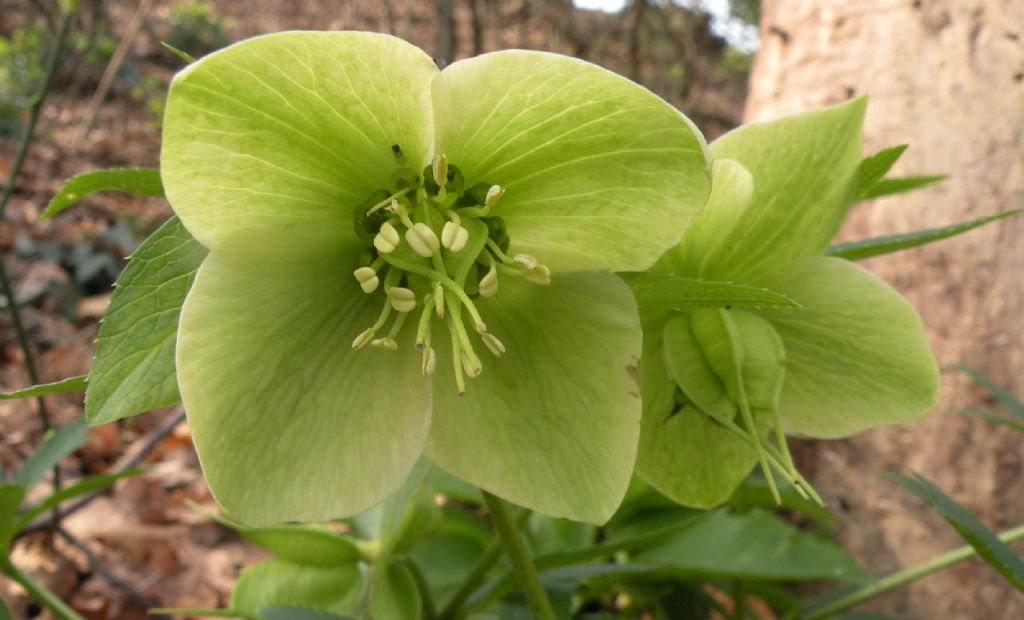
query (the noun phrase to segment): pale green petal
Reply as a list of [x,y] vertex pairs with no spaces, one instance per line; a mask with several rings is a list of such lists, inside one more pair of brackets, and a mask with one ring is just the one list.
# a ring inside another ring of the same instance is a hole
[[772,323],[785,344],[786,368],[780,411],[786,431],[816,437],[836,437],[851,434],[871,426],[912,420],[934,408],[939,379],[938,370],[918,313],[905,298],[874,275],[847,261],[824,256],[797,260],[756,283],[787,295],[802,305],[800,309],[758,312]]
[[[664,318],[644,320],[644,354],[641,367],[644,407],[636,469],[640,476],[659,491],[679,503],[702,508],[710,508],[723,502],[751,470],[757,459],[756,453],[740,438],[698,411],[691,404],[673,415],[675,382],[665,363],[663,344]],[[670,321],[673,332],[685,330],[682,334],[673,333],[673,337],[697,346],[689,331],[688,320],[683,316]],[[725,392],[717,378],[712,375],[713,385],[718,384],[718,391]]]
[[708,256],[716,251],[720,253],[722,244],[731,240],[731,233],[742,221],[753,197],[754,183],[752,175],[736,160],[720,159],[714,162],[711,194],[705,207],[701,210],[685,233],[681,242],[664,254],[655,267],[655,271],[666,271],[685,277],[697,278],[715,270],[714,264],[702,270]]
[[318,521],[355,514],[374,505],[400,486],[418,457],[426,437],[431,403],[429,382],[420,374],[420,356],[412,344],[413,330],[405,330],[399,350],[352,349],[353,339],[376,319],[384,294],[364,295],[352,275],[352,260],[328,255],[318,261],[291,261],[281,255],[256,258],[222,249],[213,251],[203,264],[183,307],[177,344],[177,371],[182,397],[201,464],[213,494],[226,511],[244,523],[258,526],[284,521]]
[[740,222],[718,241],[718,247],[705,258],[701,276],[709,279],[730,280],[798,258],[820,254],[828,245],[844,219],[855,189],[853,183],[862,152],[861,135],[866,99],[859,98],[844,104],[763,123],[745,125],[716,140],[711,147],[715,159],[735,159],[752,174],[755,186],[751,205]]
[[[167,198],[190,232],[203,244],[214,249],[226,237],[244,230],[294,230],[304,233],[304,244],[338,245],[354,239],[352,210],[368,199],[373,192],[394,187],[393,174],[404,165],[416,171],[426,162],[433,137],[429,84],[438,71],[429,56],[405,41],[385,35],[360,32],[290,32],[249,39],[203,58],[181,71],[171,84],[164,120],[161,172]],[[400,162],[392,146],[399,146],[406,162]]]
[[506,219],[513,251],[531,253],[556,271],[597,268],[643,271],[666,250],[676,243],[709,194],[710,158],[702,136],[684,116],[652,93],[622,77],[584,61],[547,53],[519,50],[496,52],[452,64],[432,84],[437,123],[437,149],[462,170],[468,185],[483,182],[501,185],[508,190],[494,213]]
[[460,397],[456,391],[447,347],[439,351],[434,388],[435,411],[426,450],[429,459],[452,474],[512,502],[552,516],[596,523],[607,521],[622,499],[633,468],[639,431],[640,399],[637,372],[641,347],[641,332],[636,307],[628,287],[614,275],[600,272],[553,276],[551,287],[536,286],[513,277],[502,278],[498,296],[478,303],[489,330],[503,341],[508,351],[496,360],[481,346],[477,347],[483,361],[483,374],[467,381],[467,393]]

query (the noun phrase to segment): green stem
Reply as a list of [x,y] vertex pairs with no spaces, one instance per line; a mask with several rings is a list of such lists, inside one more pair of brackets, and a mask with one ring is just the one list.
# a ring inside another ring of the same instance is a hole
[[[16,154],[8,179],[0,196],[0,219],[3,216],[27,156],[28,148],[33,140],[38,119],[55,74],[61,51],[65,43],[70,23],[74,15],[74,9],[64,10],[55,40],[48,52],[44,77],[40,86],[29,107],[29,120],[20,138]],[[6,300],[13,327],[24,358],[26,366],[32,385],[38,384],[39,380],[29,342],[21,321],[20,313],[10,280],[2,260],[0,260],[0,287]],[[37,400],[40,420],[45,431],[51,427],[49,413],[41,396]],[[55,465],[53,469],[54,489],[60,490],[60,476],[59,467]],[[56,531],[59,521],[58,507],[53,509],[52,531]]]
[[30,596],[48,608],[62,620],[85,620],[53,593],[30,577],[27,573],[22,572],[7,561],[2,564],[2,572],[21,585]]
[[[498,537],[492,540],[467,577],[438,616],[438,620],[455,620],[462,615],[462,608],[471,595],[483,584],[489,571],[493,568],[500,556],[503,549],[502,538]],[[528,510],[522,509],[516,514],[514,521],[517,530],[523,525],[530,514]]]
[[539,620],[554,620],[554,613],[530,556],[524,540],[514,521],[508,506],[503,500],[485,491],[481,491],[496,528],[512,564],[514,573],[534,619]]
[[[975,548],[966,545],[936,557],[931,560],[898,572],[863,586],[833,601],[799,617],[803,620],[820,620],[849,609],[878,596],[896,589],[915,580],[953,565],[976,554]],[[999,539],[1005,543],[1010,543],[1024,538],[1024,524],[998,534]]]

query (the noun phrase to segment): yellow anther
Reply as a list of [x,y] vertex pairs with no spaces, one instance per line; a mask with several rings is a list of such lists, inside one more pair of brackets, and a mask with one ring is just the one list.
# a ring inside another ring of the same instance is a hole
[[492,185],[488,190],[485,199],[484,207],[488,209],[496,205],[500,201],[504,194],[505,190],[501,187],[497,185]]
[[499,357],[506,351],[504,344],[496,337],[489,333],[481,333],[481,339],[494,356]]
[[381,349],[392,350],[397,350],[398,346],[397,342],[393,338],[387,337],[385,338],[375,339],[370,342],[370,346]]
[[448,221],[442,229],[441,241],[443,246],[454,252],[458,252],[463,249],[468,241],[469,235],[468,230],[452,221]]
[[422,371],[424,375],[430,376],[435,372],[436,366],[436,353],[431,347],[427,346],[423,349],[422,362]]
[[550,285],[551,281],[550,276],[550,269],[544,265],[538,264],[536,268],[526,271],[523,275],[524,279],[532,283],[542,285]]
[[375,270],[369,267],[360,267],[354,271],[354,275],[364,292],[368,294],[371,293],[377,289],[379,284],[379,279]]
[[478,291],[481,296],[487,298],[493,297],[498,292],[498,275],[496,266],[492,264],[490,269],[486,275],[479,281]]
[[388,295],[391,305],[396,311],[406,313],[412,311],[417,305],[415,294],[412,290],[402,287],[391,287],[388,291]]
[[443,189],[447,182],[447,172],[448,168],[446,155],[440,154],[435,156],[432,162],[432,172],[435,183]]
[[512,260],[522,265],[529,271],[531,271],[537,268],[539,264],[535,258],[530,255],[526,254],[517,254]]
[[402,240],[398,232],[392,224],[385,222],[381,227],[374,239],[373,243],[378,252],[386,254],[394,251]]
[[424,223],[415,223],[405,234],[405,239],[416,253],[422,257],[429,258],[436,254],[440,247],[440,243],[435,233],[429,226]]
[[358,335],[354,340],[352,344],[353,349],[357,350],[362,348],[373,339],[376,331],[372,328],[368,328]]

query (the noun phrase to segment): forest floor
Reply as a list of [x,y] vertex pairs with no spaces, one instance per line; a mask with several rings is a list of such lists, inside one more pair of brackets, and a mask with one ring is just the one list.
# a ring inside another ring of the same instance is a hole
[[[15,283],[16,294],[43,383],[88,372],[100,319],[110,300],[112,282],[139,241],[172,214],[166,201],[109,193],[94,196],[55,218],[40,223],[39,215],[66,178],[96,168],[158,166],[160,144],[159,113],[167,82],[181,63],[158,44],[172,26],[171,2],[156,2],[131,45],[125,62],[90,129],[78,136],[104,65],[63,67],[54,93],[46,100],[34,142],[0,227],[0,250]],[[148,472],[121,482],[60,522],[66,536],[35,533],[16,540],[12,559],[89,620],[142,620],[149,606],[223,607],[240,568],[259,559],[262,553],[185,505],[186,499],[213,508],[184,422],[167,426],[181,410],[172,408],[89,429],[89,442],[60,465],[64,483],[109,470],[147,444],[153,448],[142,461]],[[227,0],[213,3],[226,42],[265,32],[295,28],[392,30],[400,26],[411,41],[430,50],[429,15],[402,16],[400,25],[375,2],[279,1]],[[14,471],[44,436],[35,400],[0,402],[0,463],[3,471]],[[0,390],[14,390],[31,384],[5,308],[0,314]],[[707,94],[717,114],[717,133],[740,121],[743,91],[741,84]],[[50,618],[12,583],[0,579],[0,596],[19,618]],[[58,427],[82,415],[81,393],[46,397],[51,422]],[[115,45],[136,10],[134,2],[107,2],[103,20]],[[7,179],[14,155],[16,138],[0,136],[0,178]],[[514,45],[499,28],[488,35],[487,46]],[[48,492],[44,482],[32,497]],[[530,46],[545,48],[543,36]]]

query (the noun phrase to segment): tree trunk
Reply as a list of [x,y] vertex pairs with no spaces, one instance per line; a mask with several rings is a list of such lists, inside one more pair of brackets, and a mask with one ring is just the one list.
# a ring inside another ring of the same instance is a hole
[[[1014,0],[764,0],[761,27],[761,48],[753,69],[747,109],[748,121],[766,119],[843,100],[857,93],[870,94],[865,137],[868,152],[907,142],[911,146],[896,170],[900,174],[949,173],[953,178],[933,188],[855,207],[843,236],[847,239],[933,227],[1024,205],[1024,1]],[[882,476],[884,469],[920,471],[998,530],[1024,520],[1024,436],[954,412],[955,406],[982,404],[980,392],[957,374],[944,369],[939,408],[916,423],[870,431],[850,440],[818,443],[813,478],[846,519],[842,534],[846,544],[874,575],[919,562],[962,542],[946,524]],[[941,366],[959,362],[980,370],[1021,397],[1024,393],[1024,217],[1016,217],[949,241],[873,261],[867,265],[907,295],[922,314]],[[874,609],[913,618],[1024,618],[1024,599],[976,559],[874,603]]]
[[454,13],[454,0],[437,0],[437,39],[435,55],[435,60],[439,61],[442,65],[450,63],[454,60],[457,47],[455,18]]

